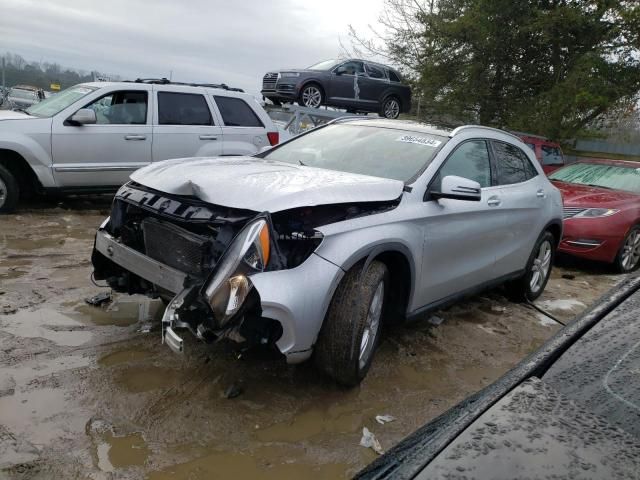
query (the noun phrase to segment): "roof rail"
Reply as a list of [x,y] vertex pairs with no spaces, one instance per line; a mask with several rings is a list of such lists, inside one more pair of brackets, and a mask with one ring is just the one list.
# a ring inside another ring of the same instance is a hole
[[522,141],[518,136],[510,132],[496,128],[479,125],[463,125],[465,126],[460,126],[456,128],[449,134],[450,138],[455,136],[464,130],[471,129],[482,129],[504,134],[512,137],[518,140],[518,141]]
[[168,79],[163,77],[164,78],[138,78],[133,81],[128,81],[126,82],[139,83],[150,84],[171,85],[190,86],[222,89],[230,91],[240,92],[244,92],[244,90],[239,88],[231,87],[223,83],[221,84],[201,83],[179,82],[174,82]]

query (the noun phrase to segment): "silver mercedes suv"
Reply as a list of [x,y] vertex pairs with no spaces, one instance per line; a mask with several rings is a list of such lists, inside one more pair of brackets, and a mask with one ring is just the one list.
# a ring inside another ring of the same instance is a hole
[[518,138],[501,130],[469,125],[448,132],[428,125],[379,119],[341,119],[299,136],[254,157],[180,159],[156,163],[135,172],[115,197],[111,214],[97,232],[93,260],[95,278],[106,280],[115,291],[161,297],[169,304],[163,317],[162,340],[177,353],[185,349],[181,331],[190,331],[201,340],[231,339],[245,346],[272,345],[292,364],[312,358],[319,369],[344,385],[357,385],[369,370],[384,322],[397,322],[439,308],[464,296],[503,283],[513,298],[533,300],[541,294],[549,278],[555,250],[562,233],[562,203],[559,191],[548,181],[532,152]]

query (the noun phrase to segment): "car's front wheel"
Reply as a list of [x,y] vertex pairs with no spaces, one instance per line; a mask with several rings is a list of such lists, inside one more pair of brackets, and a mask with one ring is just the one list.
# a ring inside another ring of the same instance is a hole
[[363,265],[359,264],[346,273],[335,293],[330,305],[314,349],[314,360],[317,368],[341,384],[347,386],[355,386],[366,376],[372,361],[375,349],[379,341],[385,304],[388,293],[389,274],[387,268],[382,262],[374,261],[363,272]]
[[618,271],[622,273],[627,273],[632,271],[637,268],[640,263],[640,226],[636,225],[629,231],[617,256],[616,255],[615,265]]
[[538,298],[542,294],[551,274],[552,267],[555,256],[556,242],[554,235],[550,231],[545,231],[538,239],[536,243],[526,266],[525,273],[522,277],[507,284],[507,289],[510,296],[517,301],[532,301]]
[[319,108],[323,103],[324,98],[323,93],[321,89],[318,85],[314,84],[309,84],[303,87],[300,93],[299,100],[299,104],[306,107],[313,108]]
[[17,180],[11,172],[2,165],[0,165],[0,213],[8,213],[16,209],[19,197],[19,186]]

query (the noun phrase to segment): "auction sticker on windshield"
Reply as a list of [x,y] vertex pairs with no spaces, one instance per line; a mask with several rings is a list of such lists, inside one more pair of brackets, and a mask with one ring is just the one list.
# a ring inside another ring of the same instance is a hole
[[412,143],[435,148],[441,144],[441,141],[423,137],[419,137],[411,135],[404,135],[399,138],[396,141],[407,143]]

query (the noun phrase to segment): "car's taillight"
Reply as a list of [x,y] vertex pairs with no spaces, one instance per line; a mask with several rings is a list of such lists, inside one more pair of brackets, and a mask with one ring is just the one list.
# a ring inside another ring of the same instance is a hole
[[270,145],[273,146],[277,145],[279,142],[279,132],[267,132],[267,135]]

